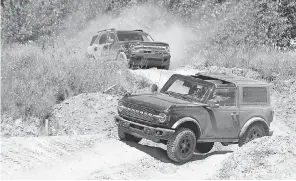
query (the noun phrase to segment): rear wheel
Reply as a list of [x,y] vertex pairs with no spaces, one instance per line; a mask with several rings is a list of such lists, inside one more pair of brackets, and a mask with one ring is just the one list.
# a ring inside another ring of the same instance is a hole
[[127,68],[131,68],[131,66],[129,62],[128,61],[126,54],[123,52],[119,52],[117,55],[117,56],[116,60],[119,61],[119,62],[124,64]]
[[125,141],[129,141],[138,143],[139,142],[143,139],[141,138],[139,138],[127,133],[123,131],[121,127],[119,125],[118,130],[118,135],[120,140]]
[[180,128],[180,129],[176,131],[172,137],[168,140],[167,147],[167,151],[168,157],[172,160],[176,162],[183,163],[190,161],[193,155],[196,144],[196,137],[194,133],[191,129],[185,128]]
[[251,125],[247,130],[244,135],[240,138],[239,143],[239,145],[240,147],[245,144],[257,138],[259,138],[267,135],[266,134],[266,133],[264,128],[262,124],[258,123],[254,123],[256,124]]
[[214,142],[207,142],[205,143],[197,143],[196,145],[195,152],[200,153],[207,153],[213,148],[214,144]]

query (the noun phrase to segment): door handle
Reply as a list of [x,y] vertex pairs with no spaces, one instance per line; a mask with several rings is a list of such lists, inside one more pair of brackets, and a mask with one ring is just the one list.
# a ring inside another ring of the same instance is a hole
[[95,46],[94,51],[97,51],[97,47],[96,48]]
[[238,114],[235,112],[231,113],[231,114],[233,121],[238,121]]

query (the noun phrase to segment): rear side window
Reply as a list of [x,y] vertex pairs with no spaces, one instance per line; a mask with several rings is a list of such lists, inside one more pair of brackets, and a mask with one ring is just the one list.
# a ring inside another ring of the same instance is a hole
[[246,103],[261,103],[259,102],[266,103],[267,101],[267,88],[263,87],[244,87],[243,90],[243,102]]

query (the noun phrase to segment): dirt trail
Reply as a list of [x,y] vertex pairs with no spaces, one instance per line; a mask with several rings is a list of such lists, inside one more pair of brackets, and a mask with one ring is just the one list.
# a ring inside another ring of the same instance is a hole
[[[60,135],[71,132],[70,136],[60,136],[29,138],[2,138],[1,143],[1,179],[195,179],[230,178],[232,175],[222,174],[228,172],[243,178],[296,178],[295,174],[288,169],[294,162],[285,163],[286,159],[295,160],[294,146],[296,145],[289,137],[282,137],[293,131],[293,127],[287,125],[285,121],[291,119],[284,111],[276,114],[275,121],[272,126],[275,130],[275,135],[272,139],[266,138],[248,144],[248,147],[239,148],[235,145],[223,147],[220,143],[216,143],[212,151],[205,155],[196,154],[190,163],[182,165],[175,164],[167,158],[165,145],[143,140],[138,144],[118,141],[117,132],[113,119],[116,108],[117,97],[96,93],[91,94],[83,94],[70,99],[55,107],[53,117],[61,124],[52,126],[56,129],[51,131],[56,135]],[[137,75],[144,76],[161,87],[174,72],[163,70],[150,69],[130,71]],[[186,74],[194,74],[197,70],[180,69],[175,72]],[[249,167],[254,165],[262,170],[256,172]],[[272,104],[277,107],[282,105],[281,101],[276,101]],[[276,173],[272,175],[265,174],[265,170]],[[279,100],[274,93],[272,100]],[[283,176],[282,171],[288,174]],[[280,164],[280,168],[274,167]],[[62,133],[56,130],[63,130]],[[277,145],[281,145],[273,150]],[[79,135],[83,133],[88,135]],[[239,161],[245,159],[245,162]]]
[[[112,179],[172,179],[170,178],[205,179],[214,175],[221,165],[220,163],[232,152],[231,147],[225,147],[221,150],[221,145],[217,143],[211,153],[202,155],[195,155],[192,162],[184,165],[177,165],[167,158],[165,145],[154,143],[143,139],[140,144],[126,143],[118,140],[116,127],[113,121],[113,116],[116,109],[116,103],[117,98],[104,95],[99,94],[84,94],[70,99],[59,105],[55,106],[53,114],[53,118],[59,121],[59,125],[51,125],[55,128],[51,131],[55,135],[63,134],[70,131],[72,136],[61,136],[30,138],[2,138],[1,164],[3,165],[1,173],[3,179]],[[159,75],[160,70],[149,70],[145,71],[133,71],[145,77],[150,71],[154,72],[150,80],[157,81],[153,75]],[[169,78],[172,72],[168,71],[163,71],[162,82]],[[198,171],[208,167],[212,167],[206,171]],[[80,135],[83,131],[90,135]],[[59,132],[55,131],[58,129],[65,131]]]
[[[220,162],[226,157],[230,155],[231,151],[227,148],[222,150],[217,145],[211,153],[203,155],[195,155],[192,162],[184,165],[178,165],[171,162],[167,156],[164,145],[156,144],[143,140],[139,144],[122,142],[113,138],[109,139],[104,135],[95,135],[91,136],[79,136],[67,137],[59,136],[55,137],[31,138],[12,138],[3,140],[2,161],[2,179],[161,179],[181,178],[196,179],[205,179],[213,175],[221,166]],[[211,167],[206,171],[198,171]]]

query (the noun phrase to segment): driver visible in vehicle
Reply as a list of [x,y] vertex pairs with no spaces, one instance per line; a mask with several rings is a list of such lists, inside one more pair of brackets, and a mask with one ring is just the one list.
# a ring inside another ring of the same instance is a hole
[[212,100],[214,100],[218,102],[220,106],[221,105],[222,107],[222,105],[224,106],[229,104],[233,105],[231,104],[234,104],[234,100],[233,98],[230,102],[228,101],[231,97],[234,98],[233,96],[230,97],[226,94],[228,93],[219,92],[221,91],[216,90],[213,94]]
[[206,92],[207,88],[204,86],[199,86],[195,85],[192,90],[190,94],[189,95],[196,97],[196,98],[201,99],[204,95]]

